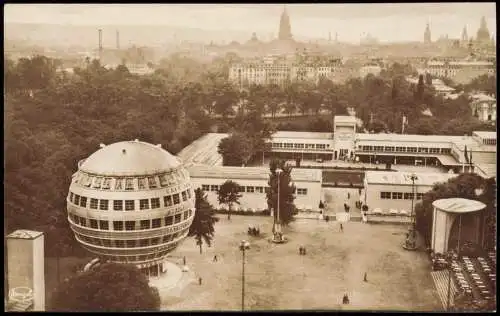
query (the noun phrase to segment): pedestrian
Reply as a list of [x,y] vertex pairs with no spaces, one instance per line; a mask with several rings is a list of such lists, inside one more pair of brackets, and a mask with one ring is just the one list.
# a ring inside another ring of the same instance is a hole
[[215,262],[217,262],[218,261],[217,256],[218,255],[214,255],[213,260]]
[[345,293],[343,296],[342,302],[343,304],[347,304],[347,296]]
[[340,224],[340,229],[342,233],[343,231],[343,226],[341,222]]
[[303,249],[301,245],[299,248],[299,255],[302,255],[303,251]]
[[306,255],[306,249],[307,248],[303,247],[303,255]]
[[183,256],[183,264],[185,267],[186,263],[186,258],[187,257]]
[[346,304],[349,304],[350,302],[348,295],[346,293]]
[[200,276],[199,278],[198,282],[199,280],[199,285],[202,285],[202,279]]
[[350,193],[348,191],[347,196],[349,200],[350,198]]
[[365,271],[364,276],[364,277],[363,281],[366,282],[367,282],[367,274]]

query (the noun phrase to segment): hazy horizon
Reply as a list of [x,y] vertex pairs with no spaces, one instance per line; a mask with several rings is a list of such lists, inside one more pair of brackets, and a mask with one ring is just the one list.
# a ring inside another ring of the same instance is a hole
[[[290,17],[292,32],[296,37],[319,38],[327,39],[330,32],[333,39],[337,32],[340,41],[357,42],[367,34],[386,42],[422,41],[425,24],[429,21],[433,40],[446,33],[450,38],[459,38],[465,25],[469,36],[475,36],[482,16],[484,16],[491,34],[496,31],[496,3],[400,3],[396,4],[384,3],[379,4],[369,3],[360,4],[287,4],[286,8]],[[209,31],[220,31],[229,30],[237,32],[257,33],[260,38],[267,39],[272,35],[277,36],[280,16],[285,6],[281,4],[6,4],[4,8],[4,23],[26,23],[60,25],[105,26],[115,25],[140,26],[168,26],[184,28],[196,28]]]

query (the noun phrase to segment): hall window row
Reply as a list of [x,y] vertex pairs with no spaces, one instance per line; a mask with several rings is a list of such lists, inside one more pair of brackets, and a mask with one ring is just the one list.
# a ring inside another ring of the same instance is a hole
[[107,239],[96,238],[87,236],[80,234],[76,234],[79,239],[86,243],[97,246],[111,248],[131,248],[148,247],[163,244],[170,242],[174,240],[178,237],[183,235],[187,229],[185,229],[179,232],[161,237],[148,238],[144,239],[131,239],[127,240]]
[[94,229],[104,230],[125,231],[145,230],[158,228],[177,224],[191,217],[193,211],[190,209],[172,216],[160,218],[140,220],[122,221],[115,221],[99,220],[86,218],[73,214],[69,214],[70,219],[76,224],[84,227],[88,227]]
[[[380,192],[380,198],[383,199],[393,199],[397,200],[399,199],[410,200],[414,199],[414,195],[413,193],[403,192]],[[422,200],[424,193],[416,193],[416,200]]]
[[128,256],[109,256],[113,261],[122,263],[133,262],[144,261],[148,261],[164,257],[166,255],[170,252],[170,249],[166,249],[156,253],[146,255]]
[[383,152],[399,152],[420,153],[443,154],[451,154],[451,148],[438,148],[416,147],[411,147],[389,146],[377,146],[363,145],[358,147],[361,151],[365,151],[372,152],[370,151]]
[[179,204],[186,201],[191,198],[191,189],[186,189],[188,190],[161,198],[139,199],[137,203],[136,200],[113,200],[90,198],[70,192],[69,199],[70,202],[77,206],[93,209],[121,211],[133,211],[137,209],[139,210],[156,209],[162,207],[168,207]]
[[[238,188],[238,192],[243,193],[266,193],[269,189],[269,187],[257,186],[239,186]],[[202,190],[206,192],[212,191],[213,192],[218,192],[221,186],[219,185],[207,185],[203,184],[202,186]]]
[[272,144],[272,148],[294,149],[323,149],[323,150],[328,148],[331,146],[328,144],[313,144],[293,143],[281,143],[273,142]]
[[154,189],[172,186],[177,184],[187,178],[187,172],[179,170],[169,173],[161,174],[153,176],[148,176],[136,178],[128,177],[99,177],[88,175],[82,172],[79,172],[76,177],[75,182],[87,187],[104,190],[127,191],[141,190]]

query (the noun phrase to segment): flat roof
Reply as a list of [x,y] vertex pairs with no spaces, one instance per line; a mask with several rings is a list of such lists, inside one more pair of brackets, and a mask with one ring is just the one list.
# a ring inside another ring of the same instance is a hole
[[415,185],[424,186],[431,186],[437,183],[445,182],[452,178],[456,177],[458,174],[438,173],[425,173],[399,172],[377,171],[367,171],[365,174],[365,178],[368,184],[375,184],[398,185],[412,185],[411,175],[416,175]]
[[27,230],[16,230],[7,236],[7,238],[16,239],[34,239],[44,234],[42,232]]
[[476,135],[482,139],[495,139],[497,138],[497,134],[496,132],[482,131],[475,131],[474,130],[473,135]]
[[287,131],[276,131],[272,136],[273,140],[278,138],[299,139],[333,139],[332,134],[334,133],[314,132],[307,132]]
[[[270,170],[266,167],[242,167],[220,166],[192,165],[187,167],[191,178],[203,178],[222,179],[238,181],[239,180],[263,180],[267,181],[269,178]],[[297,182],[321,182],[322,178],[322,173],[320,169],[292,168],[292,181]]]
[[218,152],[218,146],[221,140],[229,135],[225,133],[208,133],[199,138],[180,151],[177,155],[185,164],[193,163],[197,163],[211,165],[215,165],[222,161],[222,156]]
[[345,115],[347,116],[334,116],[334,123],[356,123],[356,117],[352,116],[349,116]]
[[478,211],[483,209],[487,206],[485,204],[479,201],[461,198],[450,198],[446,199],[440,199],[433,202],[432,205],[436,208],[442,211],[450,213],[466,213]]
[[460,140],[465,136],[458,136],[436,135],[425,135],[403,134],[384,134],[356,133],[356,139],[360,141],[388,141],[395,142],[393,141],[402,142],[436,142],[449,143],[455,140]]

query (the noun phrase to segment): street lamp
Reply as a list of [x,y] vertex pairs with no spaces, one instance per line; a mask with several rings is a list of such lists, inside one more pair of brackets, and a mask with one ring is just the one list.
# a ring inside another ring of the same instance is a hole
[[414,202],[416,194],[415,180],[419,179],[418,178],[414,173],[409,177],[412,181],[412,186],[411,207],[411,211],[410,215],[411,221],[411,225],[407,234],[407,235],[404,248],[408,250],[415,250],[416,248],[416,227],[414,209]]
[[[280,216],[279,218],[280,212],[280,176],[283,170],[279,168],[278,167],[275,171],[278,180],[277,181],[277,213],[275,217],[274,218],[274,232],[272,233],[276,234],[276,232],[280,232],[281,231],[279,226],[280,224]],[[273,236],[274,238],[275,240],[275,236]]]
[[244,309],[244,303],[245,283],[245,251],[249,249],[250,247],[250,243],[245,240],[242,240],[240,243],[239,248],[241,252],[242,250],[242,291],[241,306],[242,312]]
[[415,229],[415,217],[416,217],[414,213],[414,202],[416,193],[415,180],[418,180],[418,177],[413,173],[410,177],[410,178],[412,181],[412,193],[411,208],[411,212],[412,228]]

